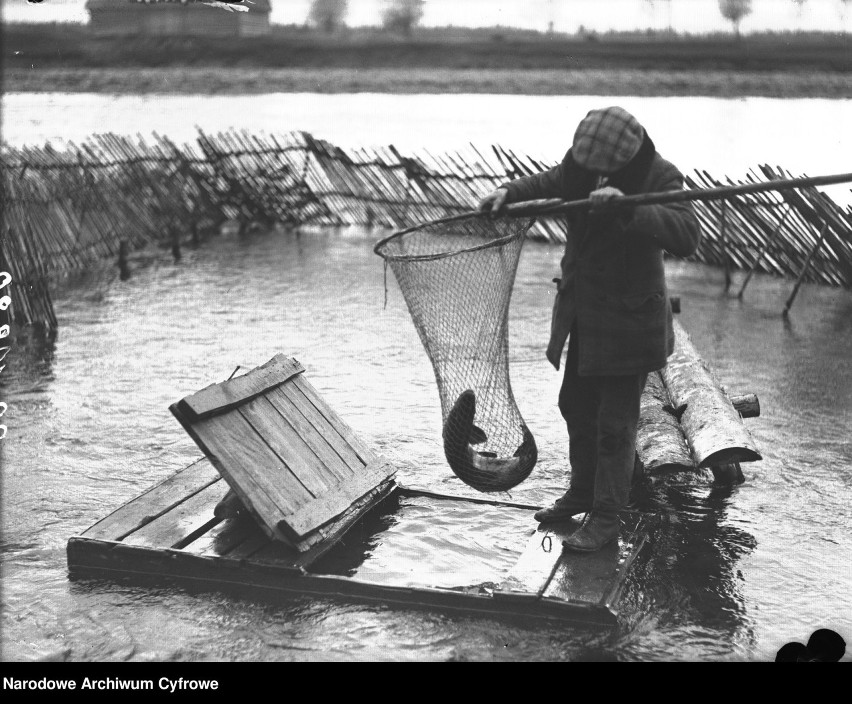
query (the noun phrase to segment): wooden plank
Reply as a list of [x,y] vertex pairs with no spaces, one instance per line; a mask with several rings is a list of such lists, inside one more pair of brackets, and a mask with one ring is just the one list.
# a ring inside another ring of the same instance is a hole
[[501,506],[536,511],[540,510],[543,506],[539,505],[503,501],[499,500],[440,493],[407,486],[397,483],[397,487],[401,495],[413,497],[424,497],[435,498],[443,500],[495,506]]
[[333,477],[325,478],[321,463],[311,449],[293,431],[292,427],[283,420],[275,408],[263,397],[259,397],[239,407],[234,413],[228,415],[228,420],[237,412],[247,421],[297,480],[315,497],[322,496],[338,483]]
[[530,537],[524,550],[516,563],[494,593],[496,598],[529,595],[540,596],[547,587],[556,568],[563,550],[562,541],[580,527],[580,521],[572,520],[540,524]]
[[180,549],[185,552],[213,557],[219,557],[223,556],[252,537],[261,536],[267,541],[268,539],[254,520],[247,516],[243,516],[225,520],[214,526],[209,530]]
[[332,423],[335,429],[346,441],[359,457],[363,464],[370,464],[375,458],[373,451],[359,438],[355,434],[352,430],[320,397],[312,385],[303,377],[294,377],[288,387],[296,388]]
[[627,582],[627,578],[635,560],[644,547],[648,544],[650,533],[659,523],[660,518],[659,514],[650,515],[642,513],[638,518],[637,523],[632,536],[628,539],[628,543],[632,545],[632,549],[625,559],[621,561],[618,574],[613,582],[609,591],[604,597],[602,604],[608,609],[615,612],[619,600]]
[[161,549],[180,546],[221,521],[213,515],[213,508],[218,500],[228,491],[224,482],[218,482],[195,494],[166,513],[125,537],[122,543]]
[[396,487],[391,478],[388,478],[367,494],[356,501],[342,514],[330,523],[313,532],[302,541],[296,543],[296,549],[301,552],[294,557],[292,549],[284,549],[277,543],[271,543],[251,556],[252,562],[275,563],[282,561],[301,569],[306,568],[317,560],[341,540],[348,530],[356,524],[368,512],[393,493]]
[[344,512],[356,501],[375,488],[380,481],[393,475],[396,471],[385,459],[381,458],[367,467],[363,473],[340,485],[335,489],[286,516],[286,527],[300,538],[305,536]]
[[271,540],[266,534],[259,531],[258,533],[252,534],[244,541],[229,551],[224,555],[230,560],[246,560],[263,548],[270,544],[274,544],[276,541]]
[[238,413],[233,413],[226,416],[212,416],[193,425],[192,429],[199,439],[202,448],[236,492],[249,510],[255,509],[265,515],[261,519],[265,524],[270,524],[313,500],[314,496],[293,474],[290,469],[271,449],[245,418]]
[[568,601],[576,601],[594,604],[603,604],[620,576],[620,567],[633,551],[636,541],[643,536],[636,536],[636,530],[642,515],[631,512],[623,512],[620,539],[595,552],[585,553],[566,551],[562,552],[552,578],[542,596]]
[[316,425],[308,417],[305,412],[313,411],[316,416],[316,411],[311,404],[309,410],[300,408],[286,395],[283,386],[269,391],[263,396],[269,402],[294,430],[299,437],[306,443],[327,469],[337,480],[342,480],[351,476],[352,470],[330,444],[327,438]]
[[190,496],[219,481],[221,478],[215,467],[205,458],[201,458],[153,487],[99,521],[82,534],[85,538],[120,541],[129,534],[167,512]]
[[[247,476],[247,488],[240,486],[235,486],[231,474],[220,457],[212,453],[181,411],[178,403],[174,403],[168,408],[187,433],[195,442],[226,481],[250,514],[270,537],[286,541],[286,536],[278,529],[277,524],[278,517],[276,504],[264,493],[263,488],[254,482],[251,476]],[[272,525],[267,524],[263,517],[264,513],[271,516],[271,520],[277,521]],[[249,492],[253,494],[258,507],[248,501],[248,497]],[[231,455],[227,454],[226,460]]]
[[209,386],[179,401],[180,408],[191,423],[211,415],[224,412],[253,398],[271,388],[281,384],[305,370],[297,360],[278,354],[272,360],[242,376]]
[[[250,514],[258,523],[269,537],[286,540],[286,536],[278,529],[277,522],[280,518],[280,510],[261,485],[254,481],[253,476],[244,472],[237,472],[241,479],[245,480],[245,486],[237,486],[234,481],[232,473],[228,470],[225,464],[233,459],[231,452],[224,453],[224,459],[211,452],[194,428],[186,419],[176,404],[171,404],[170,409],[190,436],[208,457],[210,461],[230,485]],[[248,497],[251,493],[255,503],[251,503]],[[269,516],[269,523],[263,516]]]
[[348,438],[340,433],[342,422],[337,422],[333,420],[336,416],[327,405],[317,397],[311,399],[297,383],[290,383],[276,389],[301,411],[303,415],[316,430],[335,451],[347,468],[347,475],[361,471],[364,466],[375,458],[372,451],[360,451],[352,446]]
[[541,618],[588,624],[613,624],[615,619],[610,611],[598,605],[554,600],[512,601],[496,600],[485,594],[446,589],[422,589],[387,585],[332,575],[313,575],[285,565],[254,564],[249,561],[236,562],[230,567],[228,558],[217,559],[174,551],[152,550],[144,547],[104,544],[93,550],[85,550],[76,545],[73,551],[69,541],[69,553],[75,556],[68,566],[74,576],[114,577],[144,579],[159,578],[182,579],[198,585],[223,589],[239,587],[242,594],[245,587],[288,593],[346,599],[427,609],[456,610],[465,615],[478,614],[491,617],[500,616]]

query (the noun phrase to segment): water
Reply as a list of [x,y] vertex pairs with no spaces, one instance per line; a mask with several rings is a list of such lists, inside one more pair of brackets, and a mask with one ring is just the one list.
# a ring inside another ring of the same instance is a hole
[[[648,488],[642,505],[675,516],[661,531],[625,596],[625,612],[618,628],[603,631],[301,598],[278,600],[169,586],[67,579],[66,540],[200,455],[168,411],[170,402],[281,352],[298,357],[317,389],[359,434],[398,466],[401,482],[444,493],[466,493],[449,472],[441,454],[439,401],[432,372],[391,273],[386,303],[381,260],[372,253],[372,243],[385,233],[343,229],[220,237],[185,253],[179,266],[159,251],[136,257],[133,278],[122,283],[113,265],[56,282],[53,293],[61,329],[54,341],[19,338],[0,375],[9,429],[3,448],[2,574],[3,588],[2,658],[55,657],[82,660],[531,659],[771,659],[782,643],[805,639],[816,627],[832,627],[852,642],[852,574],[849,570],[852,485],[852,293],[826,287],[803,285],[787,324],[779,315],[793,282],[757,275],[742,302],[723,294],[720,270],[671,261],[669,286],[683,301],[682,321],[706,360],[732,392],[757,392],[763,416],[747,421],[766,459],[744,467],[747,483],[735,489],[715,489],[707,476],[685,477]],[[467,142],[498,142],[555,160],[564,148],[560,135],[600,99],[503,96],[255,96],[234,98],[10,95],[3,100],[4,137],[12,143],[81,138],[95,130],[165,132],[175,139],[191,139],[194,121],[211,130],[235,126],[274,131],[303,128],[343,145],[397,143],[399,147],[449,149]],[[789,101],[614,98],[643,118],[662,151],[682,167],[735,175],[764,160],[811,174],[847,171],[845,135],[836,126],[849,123],[850,101]],[[413,497],[374,522],[377,532],[344,556],[348,573],[387,583],[454,586],[495,580],[515,562],[531,517],[521,509],[471,509]],[[544,358],[559,248],[526,244],[513,295],[510,330],[513,389],[521,411],[539,443],[540,461],[531,478],[512,493],[512,500],[542,505],[564,491],[568,441],[556,404],[560,378]],[[808,140],[791,139],[808,123]]]
[[[166,95],[122,95],[45,93],[3,95],[3,139],[11,144],[79,141],[96,132],[111,131],[126,135],[165,133],[177,142],[194,140],[197,126],[211,132],[234,127],[278,133],[301,129],[342,146],[394,145],[403,150],[452,150],[472,142],[486,150],[495,143],[552,163],[558,161],[569,147],[574,128],[590,108],[617,103],[637,116],[654,140],[659,151],[685,172],[703,168],[718,178],[740,178],[761,163],[780,166],[797,174],[817,175],[848,172],[850,148],[846,126],[852,123],[852,100],[663,97],[537,96],[505,95],[279,94],[235,96]],[[849,185],[826,188],[831,196],[843,204],[851,203]],[[806,129],[807,139],[798,138]]]
[[[732,391],[753,391],[760,397],[764,415],[748,422],[766,459],[745,467],[747,483],[732,490],[716,489],[705,475],[652,486],[644,503],[677,515],[661,532],[626,599],[625,617],[617,629],[598,631],[298,598],[275,601],[174,587],[67,580],[64,548],[67,539],[200,455],[166,408],[183,395],[282,352],[298,357],[321,394],[365,439],[399,466],[401,482],[441,492],[465,493],[441,458],[439,404],[432,373],[391,274],[386,309],[382,267],[371,246],[380,234],[353,229],[218,237],[175,264],[156,252],[122,283],[111,266],[64,282],[54,291],[60,331],[53,344],[19,339],[3,375],[9,432],[4,444],[3,577],[4,595],[3,658],[24,659],[54,654],[74,659],[573,659],[604,655],[628,659],[769,659],[783,642],[804,638],[819,625],[852,634],[852,577],[849,573],[852,431],[852,294],[824,287],[803,286],[788,324],[778,315],[791,283],[757,275],[742,303],[722,293],[721,272],[698,265],[671,263],[670,288],[683,299],[682,321],[705,358]],[[385,519],[385,530],[348,554],[352,575],[393,583],[454,586],[493,581],[511,567],[523,545],[530,512],[517,509],[472,508],[410,497]],[[540,449],[539,466],[510,498],[534,504],[548,502],[564,489],[568,445],[556,404],[560,377],[544,360],[551,287],[559,249],[529,242],[522,253],[510,320],[513,389]]]

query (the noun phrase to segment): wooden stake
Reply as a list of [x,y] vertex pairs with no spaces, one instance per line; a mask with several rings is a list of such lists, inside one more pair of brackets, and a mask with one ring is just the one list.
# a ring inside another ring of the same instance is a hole
[[783,217],[771,234],[767,236],[765,241],[758,253],[750,269],[743,282],[737,298],[742,299],[745,289],[772,242],[786,221],[791,211],[789,205]]
[[726,229],[727,219],[727,200],[723,200],[721,205],[720,228],[720,238],[721,254],[723,262],[725,281],[725,291],[727,292],[731,285],[731,277],[729,265],[729,260],[727,254]]
[[809,253],[796,282],[793,290],[787,301],[782,315],[786,318],[793,303],[810,264],[814,256],[822,244],[828,229],[828,222],[824,222],[820,235],[816,243]]

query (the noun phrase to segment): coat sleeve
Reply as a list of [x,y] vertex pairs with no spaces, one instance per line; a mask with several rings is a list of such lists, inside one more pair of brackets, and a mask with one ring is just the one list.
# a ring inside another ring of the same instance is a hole
[[546,171],[517,179],[505,183],[500,186],[508,191],[508,202],[516,202],[539,199],[561,197],[564,192],[564,164],[560,164]]
[[[676,203],[645,205],[636,206],[632,220],[627,228],[627,236],[640,234],[650,237],[657,241],[661,247],[676,256],[687,257],[695,253],[702,237],[700,227],[691,202]],[[654,186],[654,191],[666,191],[683,190],[683,175],[672,165]]]

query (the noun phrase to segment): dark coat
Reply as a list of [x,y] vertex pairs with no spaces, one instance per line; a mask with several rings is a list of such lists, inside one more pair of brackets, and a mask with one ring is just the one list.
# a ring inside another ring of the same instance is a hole
[[[568,234],[553,312],[551,335],[546,356],[557,369],[568,334],[575,324],[579,347],[578,373],[583,376],[647,373],[663,368],[674,347],[671,309],[665,281],[663,250],[684,258],[696,252],[700,239],[700,227],[690,202],[668,204],[636,206],[629,211],[576,212],[568,214]],[[506,183],[508,202],[557,197],[572,200],[585,198],[594,185],[589,183],[590,173],[576,165],[569,151],[562,163],[550,170]],[[640,193],[683,189],[683,176],[674,165],[652,151],[632,191]],[[620,186],[613,179],[609,185]]]

